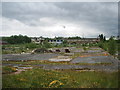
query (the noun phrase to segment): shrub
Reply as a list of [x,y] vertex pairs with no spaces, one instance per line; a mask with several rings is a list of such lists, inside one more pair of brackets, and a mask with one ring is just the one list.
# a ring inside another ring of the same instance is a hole
[[117,45],[115,40],[113,39],[112,38],[109,42],[108,51],[111,55],[115,55],[115,54],[117,50]]
[[45,41],[42,46],[44,48],[52,48],[52,45],[46,41]]
[[37,48],[37,45],[34,43],[28,43],[30,44],[26,44],[26,48],[32,49]]
[[102,46],[105,51],[109,50],[108,49],[108,43],[106,41],[105,44],[104,42]]

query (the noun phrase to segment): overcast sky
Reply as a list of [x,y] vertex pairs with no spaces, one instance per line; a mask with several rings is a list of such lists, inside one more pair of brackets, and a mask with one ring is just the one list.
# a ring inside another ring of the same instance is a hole
[[108,37],[112,35],[117,35],[118,33],[118,3],[116,2],[91,2],[55,2],[44,2],[46,3],[38,2],[34,2],[36,3],[30,2],[23,2],[25,3],[19,2],[3,2],[2,5],[2,33],[0,36],[5,36],[18,35],[20,34],[30,36],[41,36],[48,37],[61,36],[66,37],[71,36],[92,37],[96,37],[100,34],[102,33]]

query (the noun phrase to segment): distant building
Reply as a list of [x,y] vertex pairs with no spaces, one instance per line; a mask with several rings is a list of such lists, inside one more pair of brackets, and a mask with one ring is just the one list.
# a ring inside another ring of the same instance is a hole
[[66,39],[69,44],[84,44],[93,43],[97,43],[101,40],[98,38],[83,38],[79,39]]
[[[64,43],[62,42],[66,40],[68,43],[69,44],[84,44],[97,43],[100,41],[100,38],[87,38],[75,39],[63,38],[59,38],[61,39],[56,38],[50,39],[51,38],[47,39],[48,43],[54,44],[55,45]],[[34,37],[30,39],[32,40],[31,41],[38,44],[43,43],[44,40],[45,42],[45,38],[41,37]]]
[[63,43],[64,40],[62,39],[50,39],[49,38],[48,43],[54,44],[57,45],[55,44],[59,44]]
[[42,44],[45,39],[42,37],[34,37],[32,39],[31,37],[31,41],[34,43],[39,44],[41,43]]

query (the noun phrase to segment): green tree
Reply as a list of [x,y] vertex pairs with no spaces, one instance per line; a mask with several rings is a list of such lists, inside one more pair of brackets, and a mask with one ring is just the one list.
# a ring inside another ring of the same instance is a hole
[[31,39],[30,38],[26,36],[20,35],[16,36],[18,35],[13,35],[11,36],[3,39],[6,41],[11,44],[17,44],[30,43],[31,41]]
[[44,41],[42,46],[44,47],[42,48],[51,48],[53,46],[51,44],[46,41]]
[[106,41],[106,37],[104,35],[103,41]]
[[66,39],[65,41],[64,39],[63,44],[67,44],[68,43]]
[[67,40],[64,40],[62,44],[63,47],[67,47],[68,45],[68,44]]
[[106,41],[106,37],[102,34],[99,35],[100,41]]
[[104,40],[103,39],[103,34],[100,34],[99,37],[100,37],[100,41]]

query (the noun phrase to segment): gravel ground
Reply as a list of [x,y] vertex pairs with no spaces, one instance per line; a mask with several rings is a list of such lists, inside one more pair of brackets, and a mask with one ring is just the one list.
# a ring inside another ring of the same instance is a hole
[[102,50],[87,50],[88,53],[93,53],[98,52],[102,52]]
[[87,70],[92,70],[105,71],[117,71],[118,69],[118,67],[116,66],[108,66],[100,65],[102,66],[97,65],[99,66],[95,65],[42,65],[43,67],[43,69],[49,69],[47,70],[56,69],[74,69]]
[[53,58],[59,56],[59,54],[47,53],[43,54],[15,54],[17,55],[13,54],[3,54],[2,56],[2,60],[47,60],[51,58]]
[[[111,56],[92,56],[88,57],[78,57],[70,61],[70,63],[86,63],[90,64],[93,63],[91,64],[100,63],[112,63],[109,65],[102,65],[104,64],[98,65],[66,65],[62,64],[61,66],[61,64],[55,65],[48,64],[44,64],[32,65],[35,66],[42,67],[44,69],[51,69],[49,70],[53,69],[51,70],[56,69],[71,69],[90,70],[106,71],[117,71],[119,69],[120,71],[120,62],[119,60],[114,58]],[[62,55],[58,54],[50,53],[46,53],[44,54],[17,54],[19,55],[15,54],[17,55],[13,54],[15,55],[11,54],[3,54],[2,56],[2,60],[48,60],[52,58],[54,58]],[[104,53],[100,50],[99,50],[99,48],[92,48],[93,50],[91,50],[90,50],[88,54],[93,54],[93,52],[97,52]],[[4,64],[3,62],[3,66],[9,66],[7,65],[14,66],[20,66],[23,64]],[[98,50],[95,50],[93,49],[98,49]]]
[[113,57],[109,56],[94,56],[90,57],[78,57],[72,60],[71,63],[112,63],[110,64],[114,63],[115,59]]
[[[102,71],[108,71],[109,72],[118,71],[118,65],[57,65],[43,64],[40,64],[36,65],[31,65],[33,66],[37,66],[46,70],[61,70],[66,69],[79,70],[89,70]],[[20,64],[2,64],[5,66],[9,66],[7,65],[12,66],[17,66],[15,67],[19,66],[18,67],[22,65]]]

